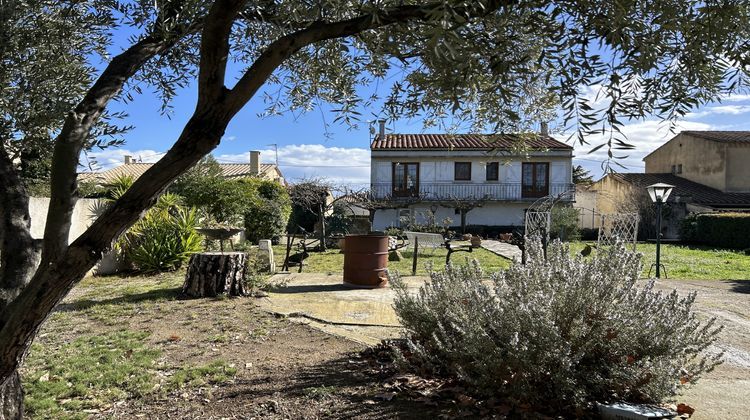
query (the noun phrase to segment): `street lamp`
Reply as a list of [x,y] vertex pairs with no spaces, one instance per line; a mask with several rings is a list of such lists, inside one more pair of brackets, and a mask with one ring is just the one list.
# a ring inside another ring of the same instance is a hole
[[651,199],[657,205],[656,224],[656,278],[660,278],[660,247],[661,225],[662,207],[664,202],[666,202],[674,186],[663,183],[657,183],[647,187],[647,190]]

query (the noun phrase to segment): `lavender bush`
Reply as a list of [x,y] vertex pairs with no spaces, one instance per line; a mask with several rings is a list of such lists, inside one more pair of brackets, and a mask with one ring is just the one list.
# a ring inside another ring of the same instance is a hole
[[571,257],[567,246],[556,241],[549,246],[545,261],[539,241],[529,241],[527,264],[514,263],[510,269],[493,275],[488,281],[476,262],[466,266],[448,266],[445,270],[430,272],[431,280],[415,294],[410,294],[397,276],[392,279],[397,295],[394,306],[406,331],[406,336],[412,355],[409,361],[438,375],[457,377],[483,395],[498,396],[517,403],[544,404],[553,409],[571,410],[589,408],[593,402],[620,400],[643,402],[659,402],[677,394],[681,386],[693,382],[720,363],[721,354],[707,354],[704,350],[715,341],[720,329],[713,319],[701,323],[692,309],[695,293],[682,297],[674,291],[667,294],[653,290],[653,281],[639,286],[636,282],[641,269],[641,256],[618,244],[592,258]]

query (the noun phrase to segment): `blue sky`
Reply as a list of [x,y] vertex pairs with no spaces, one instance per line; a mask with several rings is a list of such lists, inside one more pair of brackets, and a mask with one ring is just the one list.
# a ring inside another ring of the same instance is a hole
[[[261,118],[256,115],[263,111],[262,95],[258,94],[233,120],[214,155],[220,162],[247,162],[249,150],[260,150],[262,162],[275,162],[275,153],[272,144],[277,144],[279,165],[286,178],[291,181],[314,177],[325,177],[337,183],[366,184],[369,180],[369,147],[370,135],[368,123],[363,123],[356,129],[333,123],[334,116],[327,107],[304,114],[290,114]],[[129,103],[114,103],[109,107],[114,111],[125,111],[130,115],[122,122],[135,128],[125,135],[126,142],[122,147],[92,152],[100,169],[109,169],[122,163],[124,155],[131,155],[145,162],[152,162],[158,159],[174,142],[194,109],[197,89],[194,84],[180,90],[173,104],[171,119],[159,113],[161,103],[155,94],[145,91]],[[687,130],[750,130],[750,94],[726,98],[722,103],[708,105],[696,110],[677,124],[676,131]],[[673,136],[668,126],[655,120],[647,120],[627,124],[623,131],[636,148],[628,158],[620,161],[628,168],[619,171],[632,172],[643,172],[642,157]],[[592,146],[574,144],[575,150],[574,164],[581,164],[597,177],[601,175],[601,162],[607,157],[604,149],[592,154],[586,153]],[[422,122],[417,120],[402,120],[388,123],[388,131],[403,133],[422,133]],[[595,101],[597,88],[589,87],[588,94]],[[588,138],[591,144],[596,145],[600,139]],[[124,40],[126,34],[117,34],[117,40]],[[368,115],[378,110],[365,110],[363,114]],[[558,134],[559,139],[566,139],[566,135]]]

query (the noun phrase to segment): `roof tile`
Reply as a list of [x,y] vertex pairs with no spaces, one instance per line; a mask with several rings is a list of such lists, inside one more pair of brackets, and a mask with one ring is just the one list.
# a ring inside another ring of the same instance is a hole
[[683,131],[680,133],[713,141],[722,142],[733,142],[750,143],[750,131]]
[[657,183],[664,183],[676,186],[675,187],[667,202],[674,202],[677,196],[689,196],[692,203],[714,207],[750,207],[750,193],[738,193],[724,192],[684,178],[668,173],[618,173],[610,175],[634,185],[645,189],[648,186]]
[[445,149],[449,150],[458,149],[480,150],[503,149],[509,149],[520,146],[524,141],[526,146],[532,149],[572,150],[573,147],[548,136],[533,135],[523,136],[515,134],[496,134],[492,135],[484,134],[387,134],[377,136],[371,145],[371,150],[400,150],[423,149]]
[[[145,173],[154,163],[126,163],[106,171],[95,173],[81,173],[77,176],[79,181],[95,181],[104,184],[112,182],[120,176],[130,176],[135,180]],[[250,164],[240,163],[219,164],[222,171],[222,175],[227,178],[249,176],[251,173]],[[260,173],[265,174],[276,169],[276,165],[260,163]]]

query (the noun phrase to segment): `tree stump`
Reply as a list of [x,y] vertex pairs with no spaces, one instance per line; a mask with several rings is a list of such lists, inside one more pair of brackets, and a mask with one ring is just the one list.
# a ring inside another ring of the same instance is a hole
[[191,255],[183,287],[183,294],[193,297],[214,297],[220,294],[226,294],[232,296],[243,296],[247,294],[244,283],[247,259],[247,255],[242,252],[204,252]]

